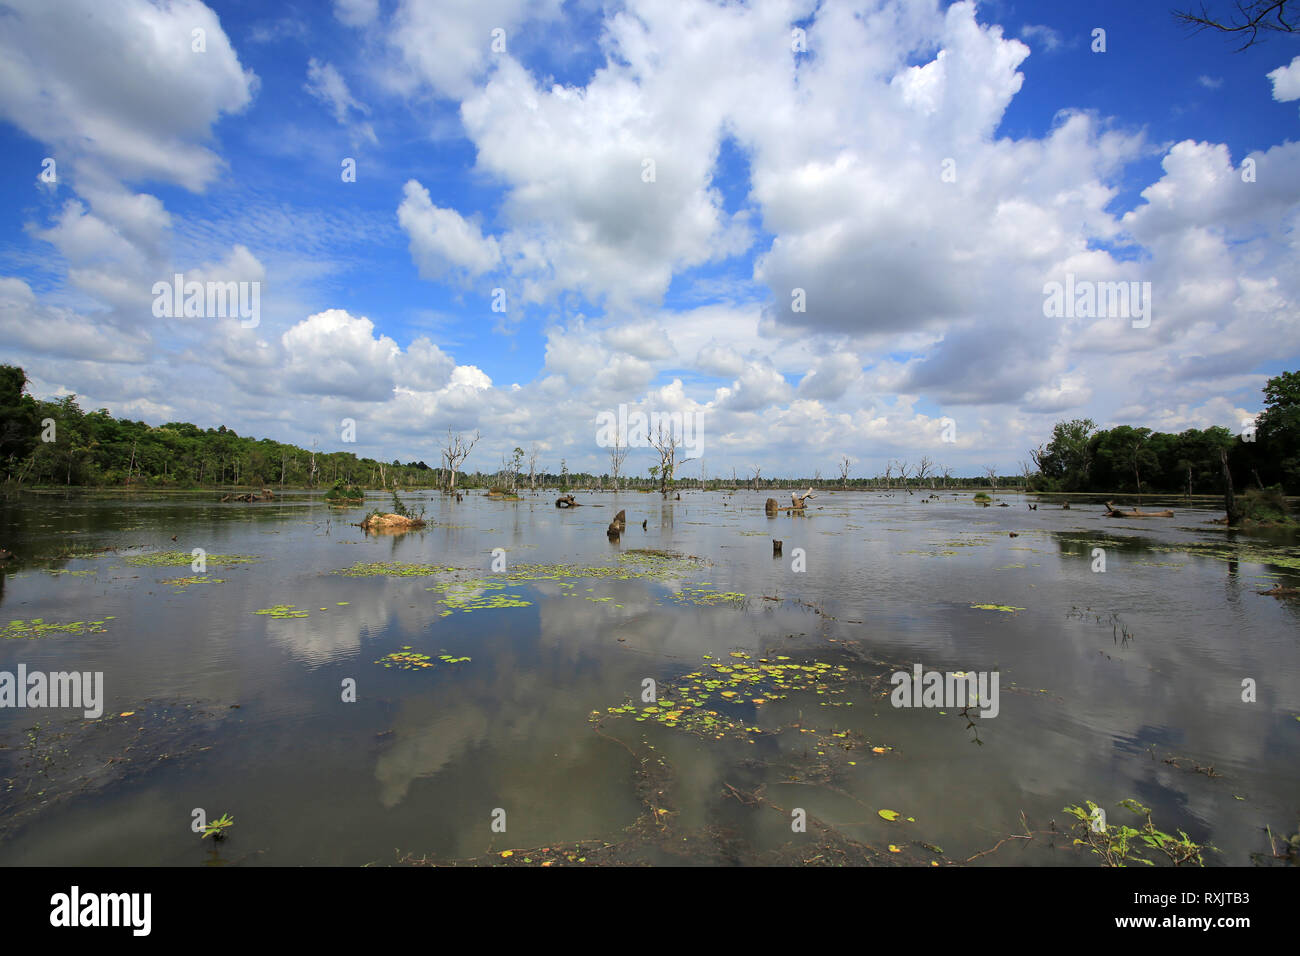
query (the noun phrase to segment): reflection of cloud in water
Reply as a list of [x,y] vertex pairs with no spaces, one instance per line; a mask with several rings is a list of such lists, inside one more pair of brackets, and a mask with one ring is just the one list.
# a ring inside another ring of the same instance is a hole
[[[293,595],[296,606],[309,612],[308,617],[268,621],[267,632],[273,642],[285,648],[291,656],[306,663],[317,665],[358,654],[362,648],[362,631],[376,633],[398,624],[403,630],[413,630],[426,625],[432,603],[418,580],[379,579],[364,581],[359,587],[356,580],[330,577],[318,582],[304,582]],[[348,581],[348,587],[339,587],[340,580]],[[338,606],[338,600],[347,600],[346,606]]]
[[380,803],[388,810],[406,799],[412,782],[417,778],[435,776],[460,753],[483,742],[493,724],[482,704],[460,697],[453,707],[415,728],[405,726],[399,718],[396,741],[376,761],[375,776],[380,788]]

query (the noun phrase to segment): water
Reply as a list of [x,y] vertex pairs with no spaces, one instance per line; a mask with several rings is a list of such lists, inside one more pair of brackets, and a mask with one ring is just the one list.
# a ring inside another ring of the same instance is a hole
[[[975,864],[1096,865],[1064,837],[1066,804],[1101,803],[1113,824],[1136,821],[1115,803],[1131,796],[1150,808],[1156,826],[1216,845],[1208,864],[1248,865],[1274,835],[1294,833],[1300,778],[1300,667],[1296,602],[1255,593],[1300,577],[1294,539],[1240,535],[1210,523],[1220,512],[1170,499],[1174,519],[1105,519],[1096,503],[1032,510],[1014,493],[1000,509],[943,491],[923,505],[922,494],[820,493],[805,516],[764,517],[765,493],[577,494],[582,508],[555,509],[551,492],[508,503],[471,493],[460,503],[427,493],[406,498],[430,522],[422,532],[369,537],[353,525],[371,506],[335,510],[306,493],[255,504],[218,503],[214,494],[29,494],[3,503],[0,544],[16,554],[1,577],[0,621],[104,622],[102,631],[0,641],[0,669],[103,671],[105,717],[91,722],[72,710],[0,709],[0,861],[6,864],[359,865],[400,859],[483,860],[543,847],[603,848],[591,859],[710,863],[817,860],[827,833],[876,849],[885,863],[963,862],[1029,826],[1034,840],[1011,841]],[[665,685],[714,665],[783,658],[847,677],[835,693],[795,692],[708,702],[741,731],[719,738],[607,711],[639,697],[647,677]],[[1000,672],[999,715],[891,707],[888,674],[919,663],[927,670]],[[165,584],[194,570],[132,563],[139,554],[196,549],[258,560],[206,569],[225,583]],[[335,572],[373,561],[459,568],[426,576],[347,576]],[[236,820],[226,841],[202,840],[190,829],[195,808]],[[378,662],[408,647],[439,666],[404,671]],[[604,528],[622,507],[629,528],[612,544]],[[300,619],[255,613],[280,604],[307,611]],[[796,807],[818,823],[800,835],[789,824]],[[555,565],[610,569],[598,577],[574,576]],[[680,553],[680,558],[626,557],[637,548]],[[1244,678],[1257,682],[1257,702],[1242,702]],[[493,571],[495,548],[504,549],[506,576]],[[1094,548],[1105,549],[1105,574],[1094,571]]]

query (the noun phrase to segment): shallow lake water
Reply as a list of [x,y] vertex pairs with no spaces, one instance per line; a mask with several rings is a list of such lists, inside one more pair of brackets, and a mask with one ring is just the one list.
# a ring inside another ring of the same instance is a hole
[[[1115,824],[1137,822],[1117,801],[1135,797],[1160,829],[1214,844],[1208,865],[1249,865],[1275,835],[1295,832],[1300,788],[1300,603],[1256,592],[1300,580],[1300,551],[1291,537],[1241,535],[1211,523],[1222,511],[1171,499],[1172,519],[1106,519],[1100,506],[999,495],[1000,509],[942,489],[936,495],[820,492],[805,516],[764,516],[765,493],[576,493],[582,508],[556,509],[552,491],[508,501],[413,492],[406,504],[426,509],[427,528],[399,536],[368,536],[353,523],[388,497],[340,510],[307,493],[255,504],[217,503],[215,494],[25,494],[0,505],[0,544],[16,555],[0,575],[0,670],[103,672],[104,715],[93,721],[70,709],[0,709],[0,864],[357,865],[412,859],[495,862],[557,847],[582,860],[685,863],[819,862],[829,834],[902,864],[1097,865],[1070,842],[1065,806],[1094,800]],[[889,674],[920,664],[925,671],[999,673],[998,713],[891,706]],[[202,840],[191,828],[195,808],[236,821],[225,841]],[[604,531],[617,510],[627,509],[627,531],[614,543]],[[976,857],[1025,828],[1036,835]],[[202,575],[188,565],[195,547],[208,555]],[[791,829],[796,810],[807,813],[807,833]],[[645,680],[656,681],[657,701],[641,700]],[[1243,701],[1243,679],[1255,681],[1255,701]]]

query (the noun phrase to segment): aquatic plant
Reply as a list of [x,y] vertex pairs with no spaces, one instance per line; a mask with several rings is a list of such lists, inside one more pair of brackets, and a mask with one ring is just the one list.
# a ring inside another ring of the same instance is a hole
[[309,616],[309,611],[298,608],[293,605],[280,604],[269,608],[257,610],[253,613],[260,615],[268,615],[275,619],[281,619],[304,618]]
[[[123,557],[126,563],[133,566],[160,567],[189,566],[194,560],[193,553],[186,551],[161,551]],[[259,562],[260,557],[248,555],[207,554],[204,559],[207,565],[226,566]]]
[[458,571],[456,567],[435,565],[394,562],[357,563],[350,568],[338,570],[332,573],[356,577],[384,576],[421,577]]
[[695,587],[683,586],[681,590],[671,595],[671,599],[677,603],[684,604],[692,604],[698,606],[715,606],[722,605],[743,606],[746,594],[738,592],[724,592],[712,590],[710,586],[699,586]]
[[211,836],[216,842],[224,839],[228,829],[234,825],[233,818],[227,813],[220,818],[208,823],[201,837],[205,839]]
[[493,595],[489,597],[481,593],[485,591],[499,591],[507,587],[507,582],[494,580],[473,580],[460,582],[442,582],[426,589],[443,593],[440,603],[447,609],[441,612],[443,616],[448,616],[456,611],[468,612],[478,610],[531,606],[531,602],[523,599],[517,595]]
[[204,575],[199,576],[181,577],[170,579],[163,579],[161,583],[168,584],[180,589],[196,584],[218,584],[225,583],[224,579],[215,578]]
[[[387,668],[392,667],[409,670],[432,668],[437,666],[430,655],[416,653],[410,645],[402,647],[400,651],[390,653],[375,661]],[[445,664],[457,664],[471,661],[471,657],[456,657],[443,653],[437,658]]]
[[328,501],[335,504],[352,503],[361,503],[364,499],[364,490],[354,485],[349,485],[344,481],[340,479],[327,491],[324,497]]
[[1090,852],[1102,858],[1103,864],[1108,867],[1125,867],[1130,862],[1139,862],[1149,866],[1155,865],[1153,861],[1138,854],[1140,850],[1159,850],[1176,867],[1190,862],[1203,867],[1203,851],[1216,849],[1209,844],[1197,844],[1181,829],[1177,838],[1155,828],[1151,818],[1151,810],[1129,797],[1116,804],[1146,819],[1138,829],[1127,825],[1111,826],[1099,821],[1099,806],[1091,801],[1086,801],[1086,807],[1068,806],[1063,809],[1078,820],[1071,829],[1078,834],[1073,844],[1088,847]]
[[11,620],[2,631],[5,639],[35,639],[56,634],[73,634],[102,633],[106,631],[105,625],[107,621],[113,620],[115,616],[107,616],[103,621],[58,623],[47,622],[42,618],[37,618],[26,621],[19,619]]
[[[850,676],[847,667],[823,662],[799,663],[784,655],[754,659],[744,652],[732,652],[726,664],[705,656],[703,667],[661,687],[655,703],[639,707],[630,700],[619,706],[608,707],[605,712],[592,711],[588,720],[599,723],[607,715],[615,718],[630,717],[636,722],[653,722],[699,736],[720,739],[727,736],[744,739],[767,732],[743,718],[737,707],[760,706],[804,691],[821,696],[844,694]],[[819,737],[817,746],[852,750],[865,743],[851,731],[837,731]],[[801,732],[817,733],[814,728],[800,728]]]
[[1010,613],[1014,613],[1018,611],[1026,610],[1025,608],[1012,606],[992,604],[973,604],[969,607],[973,609],[994,610]]

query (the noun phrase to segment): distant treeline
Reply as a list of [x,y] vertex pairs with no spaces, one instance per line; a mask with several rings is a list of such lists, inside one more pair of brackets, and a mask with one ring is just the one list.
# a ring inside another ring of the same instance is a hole
[[338,480],[367,487],[434,485],[432,470],[423,461],[382,463],[347,452],[320,452],[272,440],[243,437],[225,427],[204,429],[179,421],[158,426],[112,417],[105,409],[83,412],[72,395],[56,401],[43,401],[24,394],[26,376],[21,368],[0,365],[0,459],[7,480],[20,483],[104,486],[185,487],[240,485],[328,486]]
[[[8,483],[187,488],[229,486],[329,487],[335,484],[379,489],[445,487],[448,470],[419,461],[383,462],[346,452],[322,452],[272,440],[242,437],[226,427],[204,429],[179,421],[158,426],[113,417],[105,409],[83,412],[73,395],[47,402],[25,394],[26,376],[21,368],[0,365],[0,461]],[[1225,459],[1238,489],[1276,484],[1290,493],[1300,492],[1300,373],[1290,372],[1269,380],[1265,388],[1266,407],[1250,428],[1237,435],[1221,427],[1170,434],[1125,425],[1102,431],[1089,419],[1057,423],[1050,441],[1031,452],[1016,474],[999,475],[990,467],[979,477],[957,477],[923,457],[915,466],[892,462],[880,477],[833,477],[767,478],[752,473],[699,477],[676,477],[673,490],[787,489],[917,491],[1020,487],[1034,491],[1222,494]],[[455,479],[458,488],[615,488],[611,474],[571,473],[562,462],[560,472],[522,472],[522,449],[505,468],[487,472],[461,470]],[[651,468],[647,476],[621,474],[617,487],[654,490],[661,484]]]
[[1265,410],[1234,433],[1226,428],[1191,429],[1175,434],[1126,425],[1101,430],[1089,419],[1057,423],[1050,441],[1031,452],[1036,471],[1029,483],[1031,490],[1058,491],[1217,494],[1226,490],[1225,466],[1229,470],[1235,489],[1277,487],[1289,494],[1300,493],[1300,373],[1288,372],[1270,379],[1264,387]]

